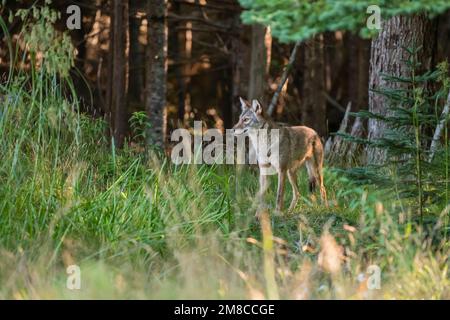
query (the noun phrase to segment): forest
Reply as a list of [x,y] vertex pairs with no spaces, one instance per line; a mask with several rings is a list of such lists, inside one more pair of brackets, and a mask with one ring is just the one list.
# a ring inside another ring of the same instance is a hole
[[[313,299],[450,299],[449,241],[450,193],[450,64],[450,2],[441,0],[93,0],[1,0],[0,5],[0,299]],[[264,163],[249,131],[275,128],[280,133],[276,156],[269,151]],[[207,161],[221,154],[226,152],[226,161]],[[272,175],[263,173],[267,166],[275,169]],[[254,151],[258,161],[249,161]],[[175,161],[181,155],[186,161]]]

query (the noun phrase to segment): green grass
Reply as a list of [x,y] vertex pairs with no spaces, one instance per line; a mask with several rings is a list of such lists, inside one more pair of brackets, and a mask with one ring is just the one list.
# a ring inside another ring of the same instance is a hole
[[[279,298],[298,299],[339,298],[348,299],[399,298],[449,299],[448,240],[445,235],[449,208],[446,203],[429,203],[424,210],[424,224],[419,223],[413,200],[400,200],[396,192],[367,185],[357,185],[333,168],[326,166],[325,181],[331,206],[327,208],[311,200],[307,191],[307,179],[304,171],[299,178],[302,197],[294,212],[280,216],[269,214],[268,220],[255,220],[256,207],[254,199],[258,186],[257,169],[252,167],[192,165],[175,166],[167,158],[126,145],[123,150],[114,150],[105,136],[105,125],[103,121],[80,114],[70,81],[54,72],[53,68],[17,72],[12,69],[8,81],[0,86],[0,298],[26,299],[155,298]],[[66,268],[75,264],[81,268],[81,290],[68,290]],[[366,284],[370,264],[381,268],[381,289],[369,290]],[[274,206],[274,176],[268,201]],[[290,202],[291,191],[288,187],[284,205]],[[262,233],[261,221],[266,223]]]
[[[236,298],[267,297],[260,222],[255,217],[254,195],[257,189],[257,170],[249,167],[238,169],[233,166],[175,166],[167,159],[127,147],[123,150],[112,150],[103,136],[104,124],[74,111],[76,104],[65,98],[57,87],[43,96],[39,93],[52,87],[44,81],[36,88],[27,88],[27,79],[17,79],[2,88],[4,97],[0,122],[0,217],[0,298]],[[429,225],[421,226],[412,219],[417,213],[410,210],[407,203],[400,204],[395,196],[369,186],[358,186],[328,167],[325,174],[331,206],[327,208],[309,198],[305,172],[298,178],[303,196],[294,213],[270,217],[274,241],[273,265],[277,289],[282,298],[449,298],[448,261],[448,244],[443,236],[439,211],[428,212]],[[368,290],[357,280],[370,264],[377,264],[382,270],[381,290]],[[66,267],[73,264],[81,266],[81,290],[66,289]],[[339,271],[328,271],[327,259],[336,264]],[[274,205],[274,176],[269,201]],[[291,192],[289,188],[284,202],[289,203]],[[339,259],[339,250],[344,250],[345,258]],[[336,243],[325,236],[329,232]],[[434,204],[442,211],[442,205]]]

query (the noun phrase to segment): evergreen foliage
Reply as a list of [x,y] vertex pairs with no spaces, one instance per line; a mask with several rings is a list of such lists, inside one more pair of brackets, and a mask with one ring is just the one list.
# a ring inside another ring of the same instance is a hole
[[368,29],[366,22],[372,12],[367,13],[368,6],[379,5],[381,17],[385,19],[399,15],[410,15],[423,12],[433,16],[443,12],[450,7],[450,2],[443,0],[341,0],[320,0],[316,1],[298,0],[239,0],[242,6],[247,9],[242,15],[243,21],[247,23],[258,23],[271,26],[272,34],[284,42],[288,42],[308,39],[315,35],[326,31],[347,30],[358,32],[364,37],[370,37],[377,33],[376,29]]
[[435,203],[448,203],[449,195],[448,176],[450,160],[448,150],[447,123],[444,134],[444,142],[431,162],[429,160],[429,153],[434,131],[441,119],[443,107],[449,91],[448,62],[443,62],[434,70],[427,71],[422,74],[415,74],[420,65],[416,59],[419,48],[407,48],[409,56],[407,63],[409,70],[409,75],[405,77],[398,77],[390,75],[384,75],[386,81],[397,84],[389,88],[378,88],[372,91],[385,97],[388,103],[386,115],[370,112],[366,110],[351,114],[366,119],[375,119],[387,123],[387,131],[383,137],[371,140],[365,139],[355,139],[347,134],[337,133],[348,140],[384,150],[387,156],[384,165],[354,168],[346,171],[352,178],[364,183],[371,183],[393,188],[399,194],[400,198],[416,198],[420,214],[425,206]]

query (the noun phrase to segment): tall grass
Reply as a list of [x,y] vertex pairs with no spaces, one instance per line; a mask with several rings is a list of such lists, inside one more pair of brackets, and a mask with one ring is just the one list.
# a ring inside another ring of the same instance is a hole
[[[442,235],[444,214],[439,209],[428,213],[429,224],[421,225],[407,219],[413,207],[398,202],[395,196],[369,186],[357,186],[328,167],[325,172],[326,184],[332,205],[328,210],[308,198],[305,173],[300,177],[302,198],[294,213],[280,217],[264,214],[262,231],[255,214],[254,196],[257,189],[256,171],[249,167],[237,173],[234,166],[174,165],[166,158],[125,145],[123,150],[112,149],[104,135],[104,122],[79,113],[75,96],[68,77],[41,65],[26,72],[14,70],[9,80],[1,85],[0,134],[0,297],[20,299],[53,298],[281,298],[307,299],[328,298],[360,299],[369,298],[450,298],[448,272],[448,243]],[[81,290],[68,290],[66,268],[73,263],[81,267]],[[367,288],[369,265],[377,265],[381,270],[381,289]],[[446,205],[437,203],[435,207],[441,209]]]

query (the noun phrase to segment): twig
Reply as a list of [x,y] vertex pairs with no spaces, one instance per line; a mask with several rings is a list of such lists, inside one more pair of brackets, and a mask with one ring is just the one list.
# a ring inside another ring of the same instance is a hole
[[203,41],[197,40],[192,39],[192,42],[198,44],[202,46],[216,50],[223,54],[228,56],[230,53],[225,49],[227,48],[218,47],[217,45],[209,43]]
[[223,24],[212,22],[203,18],[192,16],[182,16],[172,13],[168,13],[168,18],[172,20],[183,21],[192,21],[202,23],[216,28],[223,29],[227,29],[227,30],[231,28],[231,26]]
[[337,108],[340,112],[346,112],[346,109],[341,105],[327,93],[325,92],[323,92],[323,94],[328,102],[333,106]]
[[100,103],[104,112],[106,113],[106,103],[101,90],[101,72],[103,63],[103,59],[104,58],[100,57],[97,70],[97,76],[96,74],[97,80],[97,85]]
[[88,38],[91,38],[96,36],[108,30],[108,28],[104,27],[106,28],[101,28],[101,29],[95,32],[90,33],[84,36],[83,40],[80,41],[75,44],[76,47],[80,46],[82,43],[86,42]]
[[[352,137],[359,138],[363,137],[364,133],[364,127],[362,119],[360,117],[356,117],[351,130],[350,134]],[[347,162],[350,166],[352,163],[352,161],[354,161],[357,154],[358,143],[354,142],[349,142],[349,145],[347,151],[346,150],[347,156]]]
[[[329,139],[326,144],[326,155],[330,162],[332,162],[337,155],[345,154],[345,150],[341,150],[345,148],[342,147],[343,140],[341,136],[337,136],[333,138],[335,139]],[[346,133],[347,131],[348,124],[349,114],[351,110],[351,103],[350,101],[347,105],[344,116],[341,123],[339,128],[338,133]]]
[[339,132],[341,132],[345,133],[347,129],[348,123],[349,114],[351,110],[351,104],[352,106],[351,100],[349,103],[348,101],[347,107],[346,107],[344,116],[339,129]]
[[189,2],[181,0],[173,0],[170,2],[175,2],[179,3],[183,5],[198,7],[205,8],[203,9],[208,9],[222,11],[237,12],[241,12],[242,10],[239,6],[225,5],[204,4],[201,4],[193,2]]
[[441,119],[439,123],[436,128],[430,148],[430,151],[429,162],[432,162],[433,159],[436,151],[439,144],[439,141],[444,127],[448,117],[450,106],[450,92],[449,92],[446,103],[443,110],[441,114]]
[[210,33],[214,32],[219,33],[224,33],[228,35],[234,36],[238,36],[238,33],[229,31],[230,30],[212,29],[212,26],[211,29],[203,28],[199,28],[191,27],[193,28],[181,27],[176,27],[175,30],[178,31],[188,31],[197,32]]
[[299,40],[295,45],[291,53],[288,64],[287,64],[283,73],[282,76],[281,80],[273,96],[267,112],[269,116],[272,115],[273,112],[277,104],[280,93],[286,82],[293,65],[297,54],[298,49],[300,46],[301,42]]

